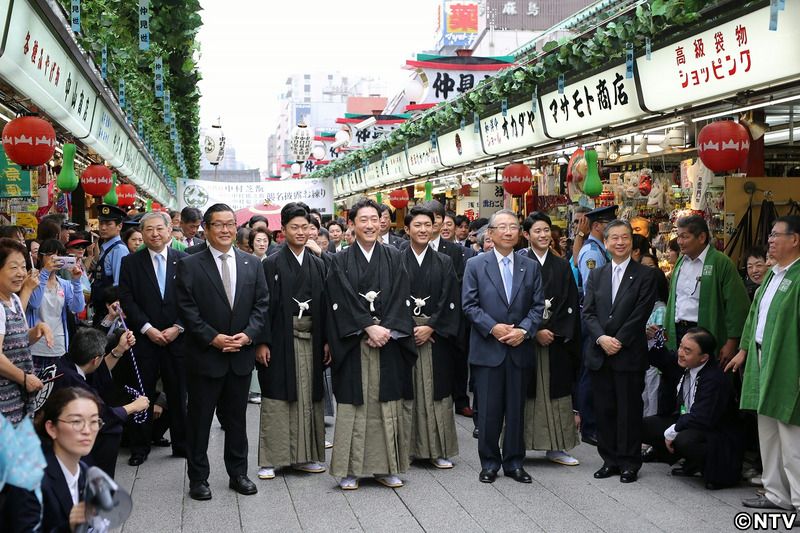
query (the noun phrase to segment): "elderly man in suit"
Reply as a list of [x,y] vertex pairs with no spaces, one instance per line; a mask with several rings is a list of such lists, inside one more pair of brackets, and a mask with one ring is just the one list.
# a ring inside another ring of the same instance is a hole
[[593,475],[597,480],[620,474],[620,482],[627,483],[636,481],[642,461],[641,456],[644,376],[649,364],[645,327],[657,296],[655,271],[631,260],[632,244],[632,228],[627,221],[617,219],[607,224],[604,231],[605,246],[611,257],[611,261],[591,271],[585,290],[583,317],[590,341],[584,356],[586,366],[590,372],[595,411],[598,429],[598,450],[605,464]]
[[[522,467],[525,454],[524,431],[524,408],[528,383],[535,360],[533,337],[541,324],[544,307],[540,267],[537,261],[513,253],[519,238],[520,226],[516,216],[512,211],[503,209],[493,214],[489,221],[489,234],[494,244],[494,250],[467,260],[462,289],[463,312],[471,323],[469,362],[472,366],[478,405],[478,444],[482,470],[478,479],[486,484],[494,482],[501,465],[506,475],[519,482],[531,483],[531,477]],[[505,425],[502,452],[499,445],[500,434]]]
[[[143,237],[145,248],[125,257],[122,264],[119,289],[120,302],[128,323],[137,337],[136,358],[145,393],[153,405],[157,398],[156,385],[160,375],[169,403],[168,413],[173,455],[186,458],[186,384],[183,345],[184,328],[179,318],[176,291],[177,262],[187,254],[169,246],[171,239],[171,220],[166,212],[151,212],[145,214],[138,224]],[[129,424],[131,456],[128,463],[132,466],[138,466],[145,461],[149,453],[152,436],[153,420],[152,413],[143,424]],[[129,357],[123,363],[126,373],[133,379],[130,384],[135,384],[132,365]]]
[[182,259],[178,264],[178,295],[179,313],[187,331],[186,352],[189,427],[188,434],[188,474],[190,482],[190,498],[207,501],[212,495],[208,485],[209,467],[207,451],[211,423],[215,408],[225,424],[224,460],[230,479],[229,488],[247,496],[257,492],[256,486],[247,476],[247,458],[246,411],[250,379],[255,360],[255,343],[268,341],[266,316],[268,308],[268,292],[261,264],[255,257],[232,248],[237,228],[234,211],[226,204],[214,204],[204,213],[208,249]]

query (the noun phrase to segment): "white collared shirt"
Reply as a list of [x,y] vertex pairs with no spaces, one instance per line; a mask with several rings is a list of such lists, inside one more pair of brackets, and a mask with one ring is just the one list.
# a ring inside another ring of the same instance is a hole
[[305,248],[303,248],[300,253],[299,255],[293,253],[295,252],[290,249],[290,250],[295,258],[302,267],[305,252]]
[[390,244],[390,235],[387,231],[387,233],[383,235],[380,237],[382,242],[387,245]]
[[[618,289],[622,282],[625,272],[627,269],[631,260],[630,255],[626,260],[618,264],[612,259],[612,301],[616,299]],[[619,275],[617,279],[618,285],[614,288],[614,279],[615,273],[619,269],[620,271]]]
[[412,246],[411,249],[419,265],[422,266],[428,247],[425,247],[421,253],[422,254],[417,254],[415,250],[414,250]]
[[777,292],[778,288],[784,279],[787,272],[800,258],[798,258],[787,266],[781,267],[777,265],[773,266],[772,270],[774,274],[764,292],[759,305],[758,314],[758,319],[755,334],[755,340],[758,345],[762,344],[767,319],[770,306]]
[[368,251],[362,246],[360,242],[356,241],[357,244],[359,248],[363,254],[368,263],[370,262],[373,253],[375,249],[375,245],[373,244],[372,248]]
[[[706,365],[708,361],[696,367],[689,370],[689,375],[683,380],[687,383],[679,382],[677,389],[677,394],[681,394],[683,388],[686,392],[686,397],[682,399],[685,408],[687,413],[691,412],[695,397],[697,376]],[[669,440],[673,440],[677,437],[678,433],[675,429],[675,424],[673,424],[665,430],[664,435],[665,439]]]
[[[235,302],[235,294],[237,277],[236,260],[236,255],[232,246],[227,253],[229,255],[227,262],[230,274],[231,290],[231,297]],[[221,279],[222,277],[222,261],[220,257],[224,252],[221,251],[209,245],[208,248],[212,255]]]
[[429,242],[430,247],[435,251],[438,251],[439,245],[440,245],[441,237],[437,235],[437,238]]
[[681,320],[698,323],[700,290],[700,279],[702,275],[704,262],[710,248],[708,244],[701,254],[693,260],[686,256],[684,256],[678,275],[676,282],[675,299],[675,320],[676,322]]
[[65,478],[71,497],[73,505],[77,505],[79,498],[79,491],[78,486],[80,475],[80,465],[74,475],[65,464],[56,456],[57,460]]
[[493,251],[496,257],[497,262],[502,274],[503,263],[503,259],[506,257],[510,258],[509,268],[513,274],[514,264],[514,255],[515,255],[513,251],[506,256],[503,256],[495,247]]
[[77,372],[84,380],[86,379],[86,375],[85,373],[81,368],[81,367],[76,364],[75,363],[75,367]]
[[540,265],[544,266],[544,264],[547,258],[548,252],[550,250],[546,250],[543,255],[540,256],[533,247],[529,248],[535,258],[539,261]]

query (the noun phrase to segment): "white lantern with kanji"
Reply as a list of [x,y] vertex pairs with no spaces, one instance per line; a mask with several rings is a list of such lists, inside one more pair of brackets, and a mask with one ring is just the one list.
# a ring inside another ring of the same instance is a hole
[[311,153],[313,139],[310,131],[307,125],[301,122],[297,124],[292,134],[290,142],[290,146],[296,161],[301,162],[306,161]]

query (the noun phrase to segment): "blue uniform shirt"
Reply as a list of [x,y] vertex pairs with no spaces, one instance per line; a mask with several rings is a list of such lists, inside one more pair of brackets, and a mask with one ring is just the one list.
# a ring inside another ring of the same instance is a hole
[[601,241],[590,235],[580,250],[578,258],[578,266],[581,276],[583,293],[585,293],[590,272],[595,268],[599,268],[606,264],[608,260],[606,254],[606,249]]
[[[103,271],[106,276],[113,276],[113,285],[117,286],[119,282],[119,278],[121,267],[121,260],[130,253],[126,245],[123,243],[114,247],[105,258],[103,266]],[[120,241],[121,243],[121,238],[117,236],[103,243],[100,250],[101,255],[109,247],[115,242]]]

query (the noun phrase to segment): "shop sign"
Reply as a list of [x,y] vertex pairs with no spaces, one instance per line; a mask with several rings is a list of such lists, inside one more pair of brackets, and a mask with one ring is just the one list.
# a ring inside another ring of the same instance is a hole
[[441,136],[437,142],[441,161],[443,165],[450,166],[462,165],[483,157],[486,155],[482,148],[480,134],[475,132],[471,123],[462,128]]
[[279,181],[251,182],[222,182],[207,180],[199,180],[178,178],[180,209],[187,206],[196,207],[202,211],[215,203],[224,202],[236,210],[266,203],[277,206],[277,212],[284,205],[290,202],[303,202],[325,214],[333,212],[333,185],[330,179],[298,179]]
[[497,69],[489,70],[464,70],[444,68],[444,65],[427,67],[423,66],[425,62],[408,61],[407,64],[421,65],[415,68],[423,86],[423,96],[419,104],[432,104],[454,99],[472,89],[482,82],[491,78],[495,74],[504,68],[508,68],[511,64],[499,64]]
[[406,156],[409,175],[418,176],[430,173],[443,168],[439,156],[438,149],[432,146],[431,141],[426,141],[418,145],[411,147],[406,150]]
[[477,219],[480,208],[480,196],[465,196],[457,198],[457,212],[463,214],[471,221]]
[[36,184],[30,171],[24,170],[18,165],[8,160],[2,148],[0,148],[0,198],[27,197],[33,196],[36,190]]
[[502,183],[481,183],[479,189],[479,217],[487,217],[504,207],[504,192]]
[[22,227],[24,234],[24,238],[27,240],[37,238],[38,220],[34,213],[20,212],[11,213],[11,224]]
[[626,78],[626,66],[622,64],[597,75],[566,84],[562,93],[558,89],[543,96],[541,104],[547,135],[552,138],[563,138],[606,126],[610,124],[624,122],[646,114],[640,106],[634,80]]
[[444,20],[441,44],[445,46],[470,47],[476,42],[478,36],[479,22],[479,3],[474,1],[446,0],[443,3]]
[[84,75],[61,42],[60,38],[54,34],[31,6],[28,0],[21,0],[13,2],[4,48],[0,57],[0,75],[21,93],[29,97],[33,102],[67,129],[79,140],[90,134],[94,108],[97,97],[93,86]]
[[365,171],[365,178],[367,187],[375,187],[379,185],[380,172],[380,167],[381,163],[380,161],[369,164],[366,168]]
[[124,163],[125,153],[128,137],[125,131],[102,101],[98,99],[95,112],[96,118],[92,126],[92,132],[90,136],[85,139],[86,144],[93,148],[105,159],[110,162],[112,166],[119,167]]
[[404,165],[405,155],[403,152],[399,152],[379,161],[377,170],[378,174],[378,185],[385,185],[395,183],[409,176],[405,171],[405,163]]
[[483,150],[488,154],[500,154],[544,143],[548,140],[543,129],[540,117],[541,115],[538,102],[532,101],[521,104],[509,109],[504,116],[502,112],[481,120],[480,126]]
[[636,59],[640,76],[645,107],[652,111],[664,111],[687,105],[716,99],[745,90],[757,89],[800,77],[800,26],[794,22],[800,19],[800,1],[785,2],[785,11],[780,12],[777,31],[769,31],[770,8],[766,7],[655,51],[650,62],[644,56]]

